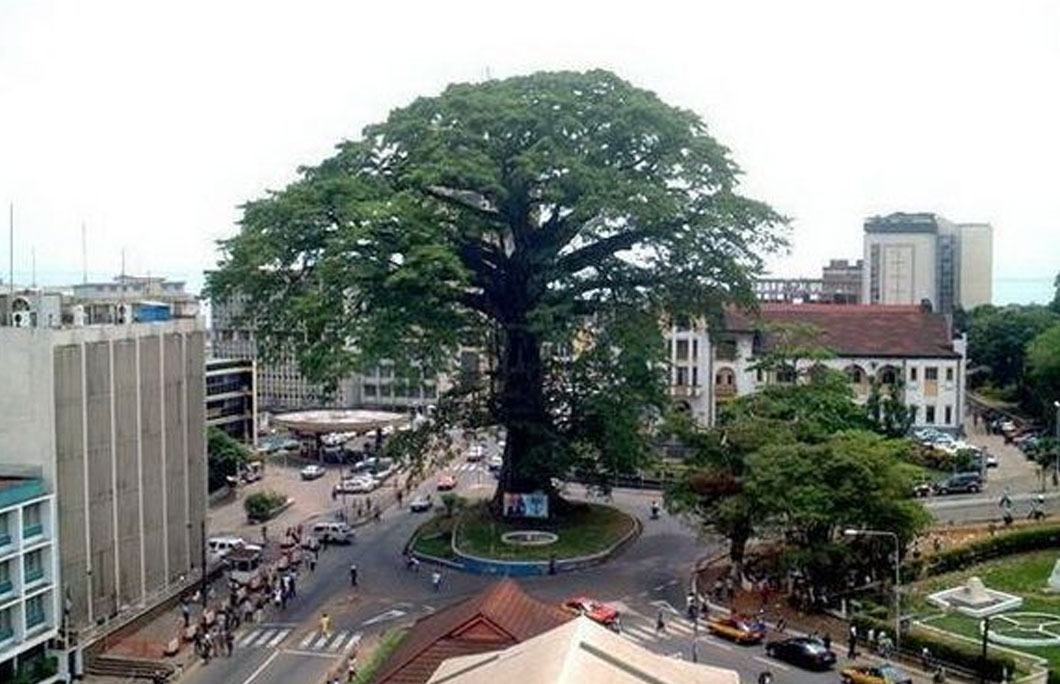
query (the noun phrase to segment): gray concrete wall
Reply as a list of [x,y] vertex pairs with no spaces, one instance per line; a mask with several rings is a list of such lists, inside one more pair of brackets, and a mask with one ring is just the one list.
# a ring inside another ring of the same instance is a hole
[[185,447],[186,433],[184,426],[184,416],[185,410],[183,340],[179,334],[166,334],[163,339],[163,396],[164,444],[167,502],[166,508],[168,556],[169,560],[168,581],[175,581],[187,572],[189,565],[188,553],[187,484],[186,474],[187,458]]
[[138,451],[139,437],[137,397],[136,344],[135,340],[122,340],[114,343],[114,404],[116,483],[116,505],[119,576],[118,581],[118,604],[135,605],[142,597],[142,582],[140,523],[140,471]]
[[111,416],[111,375],[109,342],[95,342],[85,345],[85,370],[87,438],[88,510],[90,552],[89,567],[93,613],[94,619],[113,616],[117,611],[115,578],[114,503]]
[[56,484],[61,577],[71,600],[70,622],[75,625],[90,623],[88,609],[88,577],[85,570],[88,566],[86,528],[86,479],[84,455],[84,430],[82,367],[82,349],[80,345],[65,345],[55,349],[54,390],[55,408],[56,464]]
[[160,338],[155,335],[140,339],[140,372],[141,444],[143,479],[143,517],[144,555],[146,590],[148,594],[158,591],[164,586],[167,571],[164,514],[166,505],[163,482],[161,391],[161,361]]
[[187,391],[186,416],[188,464],[187,468],[188,490],[188,504],[190,528],[190,566],[201,571],[202,559],[202,527],[206,516],[207,475],[205,425],[205,332],[196,332],[188,335],[186,339],[185,370]]

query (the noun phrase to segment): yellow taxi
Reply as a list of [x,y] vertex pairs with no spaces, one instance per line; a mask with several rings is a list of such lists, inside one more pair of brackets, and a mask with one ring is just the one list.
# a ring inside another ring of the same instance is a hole
[[742,644],[752,644],[761,642],[766,636],[767,630],[765,624],[752,619],[736,616],[732,617],[718,617],[707,621],[707,630],[713,634]]
[[840,676],[844,684],[912,684],[912,679],[907,673],[892,665],[884,664],[880,665],[848,667],[842,670]]

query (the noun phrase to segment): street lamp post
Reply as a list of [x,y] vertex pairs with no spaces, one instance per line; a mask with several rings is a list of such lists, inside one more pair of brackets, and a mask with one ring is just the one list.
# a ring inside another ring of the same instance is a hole
[[897,534],[889,531],[851,528],[843,531],[845,537],[862,537],[866,536],[889,537],[894,541],[894,564],[895,568],[894,589],[895,635],[895,649],[896,653],[900,652],[901,634],[900,589],[900,543]]
[[1056,441],[1054,444],[1054,481],[1060,477],[1060,400],[1054,400],[1053,405],[1056,411],[1054,423],[1055,435]]

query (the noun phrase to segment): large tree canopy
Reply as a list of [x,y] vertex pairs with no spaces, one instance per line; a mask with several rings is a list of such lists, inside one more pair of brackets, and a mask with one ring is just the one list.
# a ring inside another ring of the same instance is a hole
[[208,281],[211,297],[247,296],[247,313],[266,348],[294,351],[309,379],[332,381],[385,357],[427,373],[444,367],[460,344],[484,347],[494,340],[496,361],[485,414],[509,430],[501,487],[508,491],[549,490],[549,477],[573,461],[605,470],[630,469],[645,453],[640,421],[664,399],[659,322],[664,314],[703,315],[728,301],[749,299],[751,279],[761,268],[761,255],[783,245],[783,221],[771,208],[736,193],[737,167],[695,113],[673,107],[605,71],[548,73],[449,87],[439,96],[420,98],[364,131],[360,139],[341,144],[336,155],[302,173],[291,186],[245,205],[240,234],[222,243],[223,261]]

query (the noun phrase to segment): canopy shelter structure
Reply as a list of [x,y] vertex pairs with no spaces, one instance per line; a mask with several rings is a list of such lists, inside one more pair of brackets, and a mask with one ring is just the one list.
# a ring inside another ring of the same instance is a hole
[[410,424],[410,418],[403,414],[380,411],[345,409],[324,409],[293,412],[277,415],[272,418],[273,425],[287,429],[302,438],[309,438],[312,453],[322,459],[321,443],[325,435],[340,434],[364,435],[375,432],[381,442],[382,431],[389,428],[396,429]]

